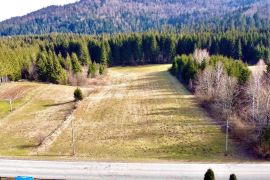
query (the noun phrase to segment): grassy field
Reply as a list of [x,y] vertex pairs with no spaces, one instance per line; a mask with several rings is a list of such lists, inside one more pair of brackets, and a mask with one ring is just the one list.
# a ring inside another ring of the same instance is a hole
[[50,134],[65,118],[66,114],[72,109],[72,104],[74,87],[63,86],[25,82],[21,83],[12,83],[1,86],[0,93],[0,97],[4,99],[10,95],[10,93],[26,87],[28,87],[26,91],[14,104],[15,108],[13,112],[9,112],[9,107],[7,101],[2,101],[0,105],[1,112],[0,125],[0,140],[1,144],[0,149],[0,155],[5,156],[25,156],[30,155],[33,150],[39,145],[40,141]]
[[[26,157],[42,159],[53,159],[57,158],[70,159],[136,161],[185,160],[186,161],[228,161],[245,160],[239,153],[234,143],[230,142],[230,156],[224,157],[224,149],[225,137],[222,131],[197,103],[195,98],[168,72],[169,65],[148,65],[150,66],[126,67],[118,67],[109,69],[108,78],[102,82],[95,80],[83,89],[86,96],[84,100],[78,104],[74,111],[73,92],[76,87],[26,82],[22,83],[6,84],[0,87],[0,94],[4,95],[11,90],[7,86],[17,87],[22,86],[32,87],[17,101],[16,109],[12,112],[8,112],[7,102],[3,101],[4,105],[0,103],[0,107],[3,112],[0,122],[0,156]],[[36,151],[40,143],[60,126],[71,112],[74,126],[76,156],[71,156],[72,152],[71,124],[69,123],[46,149],[40,153]]]
[[[212,121],[198,104],[192,95],[173,77],[167,71],[170,65],[153,65],[151,66],[129,67],[119,67],[110,69],[111,84],[105,86],[84,100],[76,111],[74,123],[75,139],[76,157],[94,160],[144,160],[148,161],[157,160],[174,160],[207,161],[215,160],[218,161],[238,159],[237,155],[234,151],[234,146],[230,143],[230,149],[232,156],[224,158],[224,149],[225,137],[218,126],[214,125]],[[61,135],[45,155],[58,156],[69,156],[72,150],[71,143],[71,125]]]

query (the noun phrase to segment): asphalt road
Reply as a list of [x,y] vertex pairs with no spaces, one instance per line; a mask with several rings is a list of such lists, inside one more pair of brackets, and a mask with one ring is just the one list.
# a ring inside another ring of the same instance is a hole
[[31,176],[36,178],[57,179],[182,179],[180,180],[189,179],[194,179],[198,180],[203,179],[205,173],[208,168],[212,168],[216,175],[216,180],[228,180],[231,173],[235,173],[239,180],[270,180],[270,164],[263,163],[261,164],[205,164],[183,163],[178,164],[174,163],[118,163],[96,162],[73,162],[51,161],[38,161],[16,160],[0,160],[0,176],[4,177],[27,176]]

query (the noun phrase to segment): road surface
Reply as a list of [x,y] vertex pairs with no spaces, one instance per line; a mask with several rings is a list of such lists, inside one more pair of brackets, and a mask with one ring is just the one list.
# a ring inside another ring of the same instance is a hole
[[239,180],[270,180],[270,164],[263,163],[259,164],[204,164],[182,163],[178,164],[174,163],[120,163],[98,162],[81,162],[47,161],[10,160],[4,160],[0,160],[0,176],[4,177],[27,176],[31,176],[36,178],[57,179],[184,179],[203,179],[205,173],[208,168],[212,168],[216,175],[216,179],[221,180],[228,180],[231,173],[235,173]]

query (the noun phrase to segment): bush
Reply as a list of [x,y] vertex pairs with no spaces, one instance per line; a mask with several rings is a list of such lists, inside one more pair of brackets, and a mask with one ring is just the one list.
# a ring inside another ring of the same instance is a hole
[[79,101],[83,100],[83,95],[81,89],[77,88],[76,89],[74,92],[74,95],[75,101]]
[[206,173],[205,172],[204,180],[215,180],[215,176],[213,170],[212,169],[208,169]]
[[229,180],[237,180],[237,178],[235,174],[231,174]]

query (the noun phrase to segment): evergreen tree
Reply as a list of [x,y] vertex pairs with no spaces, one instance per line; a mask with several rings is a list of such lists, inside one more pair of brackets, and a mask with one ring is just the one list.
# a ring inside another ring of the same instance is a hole
[[104,41],[101,45],[101,51],[100,60],[100,64],[105,65],[103,66],[107,66],[108,60],[108,55],[106,49],[106,47]]
[[76,54],[74,53],[72,53],[71,59],[72,65],[72,69],[75,74],[76,74],[82,71],[80,63]]
[[65,60],[62,56],[61,54],[60,55],[59,53],[57,57],[62,67],[65,68],[66,64]]
[[150,58],[150,63],[155,63],[156,58],[158,57],[159,51],[159,50],[156,38],[154,34],[152,36],[151,34],[149,41],[150,39],[150,56],[151,60]]
[[83,94],[81,90],[82,89],[76,88],[74,92],[74,97],[75,101],[79,101],[83,100]]
[[231,174],[229,180],[237,180],[237,178],[235,174]]
[[174,41],[173,37],[168,37],[165,39],[164,48],[165,52],[165,55],[167,59],[166,63],[167,62],[172,61],[172,60],[174,57],[176,52],[175,51],[175,39]]
[[45,53],[44,52],[40,52],[37,57],[37,68],[38,78],[42,81],[47,81],[47,73],[48,75],[47,66],[47,58]]
[[89,65],[91,63],[91,59],[87,48],[85,45],[82,45],[80,51],[80,57],[79,55],[82,65]]
[[49,75],[50,79],[50,83],[51,82],[58,84],[66,84],[66,80],[67,80],[65,72],[62,67],[60,63],[57,58],[56,54],[55,53],[51,56],[53,56],[52,62],[50,69],[51,71]]
[[242,58],[242,49],[241,40],[239,39],[236,44],[235,49],[234,47],[235,53],[234,58],[237,59],[241,60]]
[[88,43],[88,50],[92,61],[95,62],[100,63],[101,55],[101,45],[98,41],[91,39]]
[[206,173],[205,172],[204,180],[215,180],[215,176],[213,171],[211,170],[213,169],[208,169]]
[[97,64],[94,62],[89,65],[88,74],[89,77],[95,77],[97,73]]
[[72,60],[71,62],[71,58],[68,53],[65,61],[65,69],[69,71],[72,71],[73,69]]
[[105,73],[106,66],[102,64],[100,64],[99,67],[99,74],[102,75]]
[[132,48],[133,55],[135,63],[136,64],[140,63],[140,62],[142,59],[142,38],[140,36],[136,35],[135,35],[133,39]]

